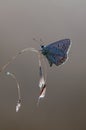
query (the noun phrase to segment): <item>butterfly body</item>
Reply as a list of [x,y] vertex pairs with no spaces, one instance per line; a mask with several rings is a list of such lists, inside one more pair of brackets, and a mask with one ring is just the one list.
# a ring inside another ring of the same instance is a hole
[[54,63],[56,66],[60,65],[66,61],[69,48],[70,44],[70,40],[68,39],[64,39],[59,41],[58,41],[50,44],[46,46],[41,45],[43,46],[41,46],[42,50],[41,48],[41,53],[46,57],[51,67]]

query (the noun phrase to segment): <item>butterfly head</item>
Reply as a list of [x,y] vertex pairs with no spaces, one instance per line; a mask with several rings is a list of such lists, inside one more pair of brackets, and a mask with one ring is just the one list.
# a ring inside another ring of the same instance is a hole
[[44,45],[41,45],[42,50],[44,47]]

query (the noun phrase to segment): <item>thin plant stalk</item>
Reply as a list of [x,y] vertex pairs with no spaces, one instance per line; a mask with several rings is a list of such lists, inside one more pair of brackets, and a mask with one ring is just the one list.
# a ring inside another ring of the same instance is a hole
[[40,52],[38,51],[34,48],[26,48],[24,49],[19,52],[14,56],[13,55],[12,59],[7,62],[0,70],[0,72],[2,72],[13,62],[16,58],[24,53],[24,52],[31,51],[38,53]]
[[[43,58],[41,52],[37,50],[34,48],[26,48],[24,49],[19,52],[14,56],[13,56],[11,60],[10,60],[1,68],[0,72],[3,72],[16,58],[21,55],[25,52],[30,51],[37,53],[38,57],[39,65],[39,72],[40,78],[39,82],[40,94],[38,100],[38,102],[39,102],[40,97],[41,98],[44,98],[45,97],[46,89],[46,72],[45,68],[46,68],[44,65],[44,72],[43,74],[42,60]],[[18,112],[21,106],[21,98],[20,87],[18,82],[14,74],[13,74],[9,72],[7,72],[7,75],[13,76],[11,77],[16,81],[18,92],[18,99],[16,107],[16,112]],[[38,104],[39,104],[39,103],[36,103]]]
[[9,74],[15,81],[17,85],[18,95],[18,99],[16,107],[16,112],[18,112],[21,106],[21,96],[20,87],[18,81],[16,77],[13,73],[8,72],[6,73],[9,77]]

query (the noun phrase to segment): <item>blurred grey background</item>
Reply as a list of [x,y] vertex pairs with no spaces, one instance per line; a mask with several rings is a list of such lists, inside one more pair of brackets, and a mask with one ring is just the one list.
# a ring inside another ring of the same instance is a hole
[[[68,61],[64,65],[57,67],[54,65],[50,69],[48,62],[47,63],[48,70],[47,87],[47,91],[45,99],[41,100],[39,107],[36,106],[37,100],[39,93],[38,83],[39,79],[38,60],[36,55],[32,52],[28,52],[19,57],[9,66],[7,68],[3,73],[0,73],[0,130],[41,130],[86,130],[86,1],[84,0],[0,0],[0,67],[2,67],[11,57],[15,55],[18,51],[27,47],[35,47],[36,49],[40,49],[40,45],[33,41],[33,37],[39,40],[41,37],[45,43],[45,44],[49,44],[51,42],[66,38],[70,38],[72,41],[72,45],[69,53],[69,57]],[[17,98],[17,90],[15,81],[11,77],[7,77],[5,74],[6,71],[9,71],[15,74],[20,84],[22,96],[23,100],[21,109],[20,109],[19,113],[15,113],[15,109]]]

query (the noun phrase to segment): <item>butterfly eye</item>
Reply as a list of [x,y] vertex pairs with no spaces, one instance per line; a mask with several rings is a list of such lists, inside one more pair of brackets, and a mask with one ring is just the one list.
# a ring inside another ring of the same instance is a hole
[[44,48],[44,45],[41,45],[41,48]]

